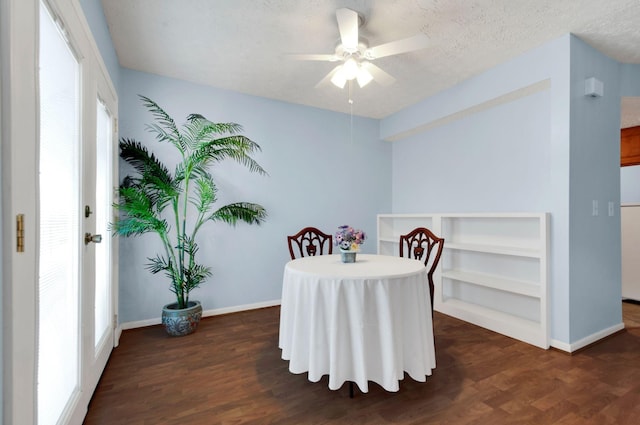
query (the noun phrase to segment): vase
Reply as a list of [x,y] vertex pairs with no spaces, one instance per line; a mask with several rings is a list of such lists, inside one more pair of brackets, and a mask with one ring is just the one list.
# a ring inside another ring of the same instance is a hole
[[187,307],[183,309],[177,309],[177,303],[168,304],[163,307],[162,316],[162,323],[164,326],[167,333],[171,336],[184,336],[193,333],[196,329],[201,318],[202,312],[202,307],[200,301],[189,301]]
[[344,263],[353,263],[356,261],[356,257],[357,251],[341,250],[341,261]]

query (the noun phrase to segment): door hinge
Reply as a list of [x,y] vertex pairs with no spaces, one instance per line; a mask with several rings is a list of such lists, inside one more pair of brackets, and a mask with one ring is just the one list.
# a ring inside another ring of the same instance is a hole
[[16,217],[16,248],[17,252],[24,252],[24,214],[18,214]]

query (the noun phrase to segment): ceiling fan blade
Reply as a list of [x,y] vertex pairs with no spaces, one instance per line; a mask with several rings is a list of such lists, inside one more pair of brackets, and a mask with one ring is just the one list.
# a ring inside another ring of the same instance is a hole
[[407,38],[387,43],[369,48],[366,53],[367,58],[374,59],[408,52],[423,49],[427,47],[429,43],[428,37],[425,34],[421,33],[414,36]]
[[373,77],[376,82],[384,86],[388,86],[392,84],[396,81],[395,78],[375,65],[369,62],[362,62],[361,67],[370,73]]
[[336,72],[342,67],[342,65],[338,65],[331,71],[321,80],[316,84],[315,88],[319,88],[323,86],[328,85],[331,81],[331,79]]
[[353,51],[357,50],[358,44],[358,13],[348,8],[340,8],[342,9],[337,9],[336,14],[341,40],[342,45],[347,51],[351,50]]
[[334,54],[288,54],[287,57],[294,60],[320,61],[329,61],[334,62],[340,59]]

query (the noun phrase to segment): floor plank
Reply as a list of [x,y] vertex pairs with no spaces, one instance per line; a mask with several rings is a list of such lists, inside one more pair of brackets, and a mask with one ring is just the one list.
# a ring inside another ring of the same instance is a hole
[[474,424],[637,424],[640,417],[640,305],[624,302],[623,307],[625,330],[574,355],[537,348],[441,314],[435,313],[435,328],[437,367],[426,383],[419,383],[406,376],[398,393],[390,393],[375,384],[370,384],[370,392],[349,398],[348,384],[336,391],[329,390],[327,377],[316,383],[308,382],[306,374],[295,375],[288,372],[288,363],[280,358],[278,343],[279,308],[275,307],[203,319],[196,333],[182,338],[168,338],[160,326],[125,331],[107,366],[90,404],[85,425],[110,424],[144,425],[179,424],[199,425],[238,424]]

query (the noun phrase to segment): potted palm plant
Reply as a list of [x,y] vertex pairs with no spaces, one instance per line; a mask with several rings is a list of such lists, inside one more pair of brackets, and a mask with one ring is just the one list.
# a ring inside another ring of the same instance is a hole
[[227,159],[234,160],[246,166],[252,172],[266,174],[265,170],[249,155],[260,150],[260,146],[240,133],[243,127],[235,123],[215,123],[198,114],[189,115],[185,124],[180,129],[171,117],[151,99],[140,95],[143,103],[154,117],[155,122],[147,126],[157,142],[168,143],[175,147],[178,161],[173,172],[137,140],[122,138],[119,144],[121,158],[133,167],[135,172],[125,177],[119,187],[119,199],[113,206],[120,211],[119,218],[110,225],[114,235],[136,236],[151,232],[157,234],[162,244],[162,251],[149,259],[148,270],[154,274],[163,272],[170,281],[170,289],[175,295],[175,302],[163,306],[162,321],[168,333],[175,336],[186,335],[195,331],[203,311],[200,302],[189,299],[190,292],[201,285],[211,274],[210,267],[195,262],[198,249],[196,237],[203,225],[210,221],[224,222],[234,226],[239,220],[251,224],[260,224],[266,218],[266,211],[261,205],[247,202],[236,202],[215,209],[217,188],[208,169],[211,165]]

